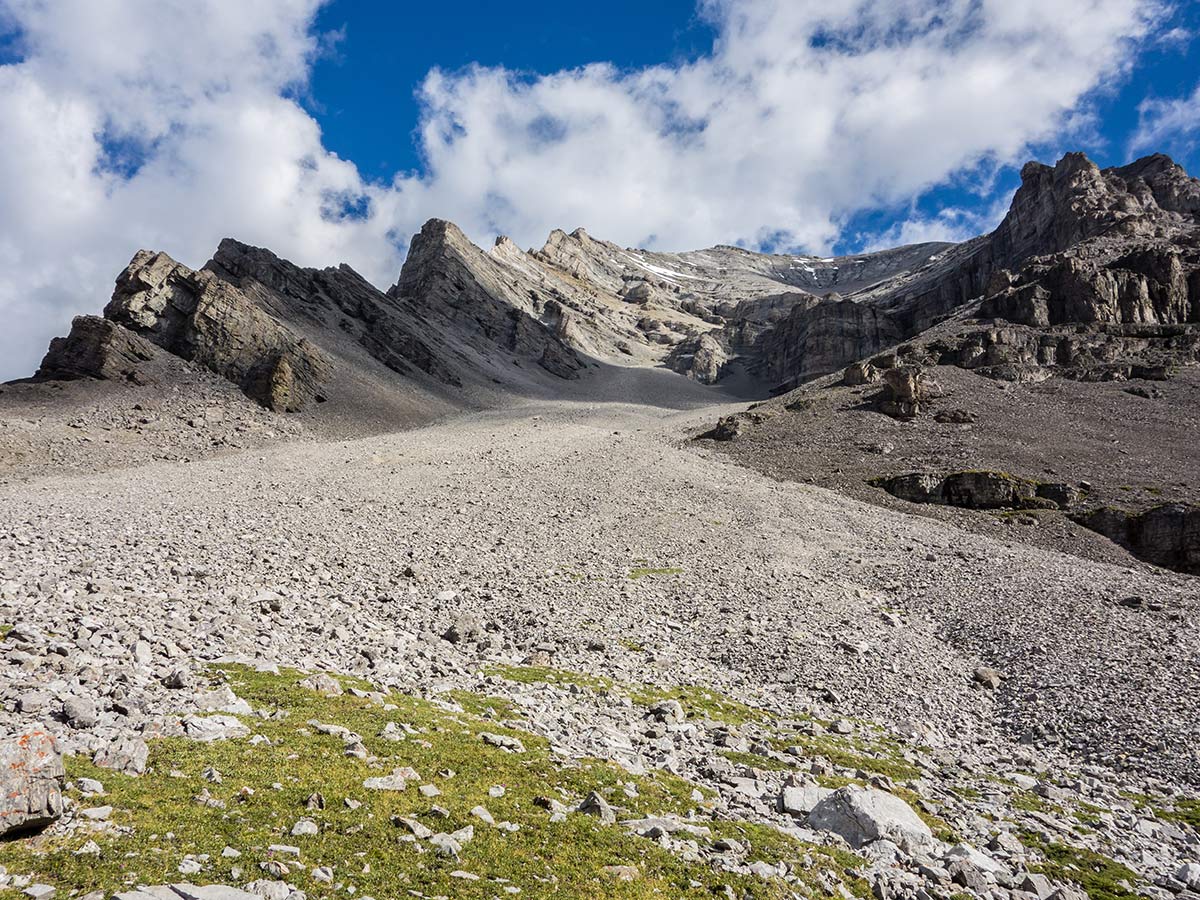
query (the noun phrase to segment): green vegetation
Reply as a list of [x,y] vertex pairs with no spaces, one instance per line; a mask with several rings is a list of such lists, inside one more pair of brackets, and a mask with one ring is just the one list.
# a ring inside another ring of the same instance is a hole
[[803,749],[807,755],[823,757],[835,766],[873,774],[883,775],[895,781],[906,781],[920,776],[921,772],[919,768],[903,759],[898,750],[881,742],[875,745],[827,734],[818,736],[792,734],[775,738],[773,742],[779,750],[789,746],[797,746]]
[[[297,686],[303,673],[267,674],[229,665],[215,673],[256,708],[279,712],[270,718],[245,717],[246,724],[267,741],[248,738],[203,744],[175,738],[153,740],[149,772],[138,779],[95,768],[83,758],[67,758],[69,778],[99,778],[108,792],[103,799],[74,798],[84,806],[108,804],[119,831],[101,830],[0,845],[0,864],[55,886],[64,894],[179,881],[184,855],[201,861],[202,871],[188,880],[239,884],[264,876],[260,862],[291,862],[290,880],[315,898],[368,894],[383,900],[411,893],[481,899],[499,894],[502,884],[518,887],[523,897],[590,898],[710,897],[730,886],[738,897],[778,898],[787,894],[783,882],[716,872],[705,864],[687,863],[651,842],[576,812],[555,823],[533,800],[546,795],[570,804],[596,789],[626,816],[690,813],[699,806],[690,783],[665,773],[635,779],[614,765],[597,761],[559,762],[541,738],[405,695],[325,697]],[[716,837],[727,835],[749,843],[755,860],[799,860],[808,855],[862,897],[866,886],[842,874],[856,859],[804,844],[767,826],[703,820]],[[472,824],[476,831],[456,861],[429,851],[393,822],[395,816],[412,817],[436,832],[451,832]],[[408,765],[442,792],[434,801],[424,798],[411,784],[406,791],[371,791],[363,788],[363,779],[385,774]],[[309,720],[344,726],[359,734],[374,761],[346,755],[342,738],[318,733]],[[510,754],[479,739],[484,730],[519,738],[528,752]],[[388,722],[404,723],[417,731],[398,743],[376,737]],[[515,832],[485,824],[468,811],[482,804],[498,820],[520,826]],[[302,816],[318,823],[318,835],[291,837],[291,828]],[[507,713],[492,697],[466,704],[458,693],[452,699],[476,710]],[[606,866],[636,866],[634,880],[615,880]],[[314,879],[310,873],[320,865],[334,870],[332,885]],[[298,846],[299,860],[269,848],[273,843]],[[100,855],[74,855],[89,838],[100,846]],[[306,799],[318,792],[324,797],[324,809],[306,809]],[[455,877],[455,870],[479,875],[478,882]],[[430,812],[434,802],[449,813],[442,819]],[[227,845],[241,853],[234,859],[221,855]],[[493,785],[505,787],[501,798],[488,795]]]
[[628,694],[634,703],[649,707],[666,700],[678,700],[688,717],[705,718],[736,726],[752,722],[765,722],[773,717],[768,711],[751,707],[712,689],[696,686],[677,686],[666,688],[643,684],[627,684],[615,682],[610,679],[551,667],[502,665],[486,668],[485,673],[523,684],[577,685],[599,692],[620,690]]
[[950,844],[956,844],[962,839],[945,820],[926,811],[923,807],[920,796],[913,791],[903,788],[895,787],[892,792],[909,804],[916,813],[929,827],[936,838]]
[[717,691],[699,686],[679,686],[664,688],[645,685],[628,686],[630,696],[634,703],[645,706],[652,706],[666,700],[675,700],[679,702],[688,717],[705,718],[735,726],[753,722],[763,722],[773,718],[770,712],[747,705]]
[[1036,834],[1027,832],[1021,835],[1026,845],[1039,849],[1047,859],[1044,864],[1032,866],[1031,870],[1040,872],[1055,880],[1071,881],[1080,885],[1092,900],[1133,900],[1139,896],[1132,889],[1138,880],[1136,874],[1126,867],[1103,855],[1092,851],[1056,843],[1046,843]]
[[650,576],[664,576],[679,575],[685,571],[681,568],[661,568],[635,567],[630,570],[628,576],[630,580],[636,580]]
[[1175,800],[1173,808],[1169,810],[1159,809],[1155,810],[1159,817],[1167,820],[1186,823],[1196,830],[1200,832],[1200,799]]
[[786,762],[759,755],[754,753],[748,753],[729,750],[724,750],[719,753],[734,763],[764,770],[777,771],[789,771],[794,767]]
[[485,674],[498,676],[509,681],[526,684],[574,685],[598,692],[607,692],[612,690],[614,684],[611,679],[543,666],[526,666],[498,665],[485,669]]
[[468,713],[479,718],[501,720],[522,718],[521,714],[508,699],[480,694],[464,690],[453,690],[445,693],[441,696],[459,705]]

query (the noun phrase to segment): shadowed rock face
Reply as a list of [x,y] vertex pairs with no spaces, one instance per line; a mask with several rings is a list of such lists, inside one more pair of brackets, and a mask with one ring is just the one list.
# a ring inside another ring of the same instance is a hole
[[0,741],[0,837],[44,828],[62,816],[64,807],[61,791],[64,781],[64,766],[53,737],[45,731],[38,729]]
[[90,378],[146,384],[151,381],[145,370],[145,363],[154,358],[159,351],[154,345],[131,331],[109,320],[93,316],[79,316],[73,320],[71,332],[65,337],[54,338],[34,378],[49,380],[68,380],[80,378]]
[[437,345],[437,333],[415,321],[410,311],[401,308],[347,265],[322,269],[301,268],[262,248],[254,247],[226,238],[205,268],[247,292],[266,308],[276,310],[279,317],[321,329],[334,329],[351,337],[373,357],[398,374],[411,375],[422,372],[447,385],[458,386],[462,383],[445,350]]
[[176,355],[206,367],[238,385],[250,397],[274,411],[297,411],[316,396],[320,386],[331,374],[331,362],[318,349],[257,306],[244,293],[210,272],[190,270],[163,253],[139,252],[118,279],[112,299],[105,309],[105,317]]
[[1172,502],[1135,514],[1110,507],[1100,508],[1076,517],[1076,521],[1125,547],[1138,557],[1153,564],[1187,573],[1200,574],[1200,507]]
[[[1200,323],[1200,184],[1165,156],[1151,156],[1125,167],[1101,170],[1081,154],[1069,154],[1053,167],[1031,162],[1022,170],[1022,183],[1003,222],[992,234],[952,248],[920,267],[850,295],[794,305],[788,315],[759,337],[756,347],[765,375],[786,387],[823,374],[919,334],[949,316],[958,315],[974,300],[982,300],[977,317],[1004,320],[1032,328],[1167,325]],[[1138,347],[1104,340],[1109,363]],[[989,366],[1029,362],[1026,352],[1015,358],[994,350]],[[989,347],[1005,346],[1011,342],[988,340]],[[1186,350],[1180,361],[1191,362],[1195,357]],[[979,344],[978,337],[970,336],[966,344]]]
[[1043,483],[1002,472],[986,471],[963,471],[943,476],[932,473],[915,473],[872,480],[872,484],[901,499],[916,503],[930,503],[970,509],[1013,509],[1068,508],[1080,499],[1080,492],[1069,485],[1058,483]]

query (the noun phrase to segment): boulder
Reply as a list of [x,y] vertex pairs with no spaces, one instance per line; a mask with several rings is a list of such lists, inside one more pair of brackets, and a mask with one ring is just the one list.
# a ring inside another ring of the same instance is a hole
[[96,751],[93,757],[93,764],[129,775],[139,775],[145,772],[150,750],[144,740],[136,737],[126,736],[115,738],[112,742]]
[[906,802],[892,794],[879,790],[851,785],[835,791],[816,805],[808,816],[808,826],[816,830],[833,832],[841,836],[856,850],[875,841],[888,840],[912,855],[933,847],[934,838],[929,827]]
[[940,391],[934,381],[921,368],[914,366],[898,366],[884,371],[883,376],[884,389],[879,400],[879,408],[886,414],[898,419],[908,419],[916,417],[921,411],[922,403],[933,397],[940,395]]
[[803,784],[794,786],[784,786],[779,798],[779,805],[780,811],[799,817],[807,815],[834,791],[815,784]]
[[942,476],[927,471],[873,479],[870,483],[901,499],[911,502],[946,505],[970,509],[1039,509],[1068,508],[1076,503],[1082,495],[1079,490],[1069,485],[1058,483],[1042,483],[1001,472],[980,470],[957,472]]
[[45,731],[33,730],[20,737],[0,742],[0,788],[3,798],[3,805],[0,809],[0,836],[40,829],[57,820],[63,814],[63,800],[61,792],[65,777],[64,767],[53,737]]
[[842,381],[843,385],[852,386],[865,385],[878,383],[881,378],[880,370],[869,362],[862,361],[849,365],[844,371]]

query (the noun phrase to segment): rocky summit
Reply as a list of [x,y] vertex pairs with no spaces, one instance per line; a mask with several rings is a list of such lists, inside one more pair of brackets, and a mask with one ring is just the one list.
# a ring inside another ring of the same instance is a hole
[[1028,163],[1008,214],[993,232],[960,244],[929,243],[840,258],[765,254],[727,246],[674,254],[621,247],[575,229],[526,251],[505,237],[484,251],[448,221],[431,220],[415,236],[393,286],[375,286],[345,265],[311,270],[229,238],[199,270],[142,249],[119,275],[103,314],[77,318],[31,377],[0,387],[0,891],[35,900],[304,900],[308,897],[683,897],[914,900],[1197,900],[1200,883],[1200,183],[1161,154],[1108,170],[1075,153],[1052,165]]

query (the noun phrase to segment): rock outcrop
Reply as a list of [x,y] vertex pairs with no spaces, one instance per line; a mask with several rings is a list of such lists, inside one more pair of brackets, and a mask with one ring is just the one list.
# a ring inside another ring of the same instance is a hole
[[907,853],[917,853],[932,846],[934,839],[931,829],[908,804],[898,797],[885,791],[851,785],[838,789],[818,803],[809,814],[807,822],[810,828],[837,833],[856,850],[878,841],[889,841]]
[[139,251],[119,278],[112,299],[105,309],[105,317],[180,357],[206,367],[238,385],[250,398],[275,411],[297,411],[319,395],[320,386],[331,376],[331,362],[320,350],[253,303],[242,291],[208,271],[194,271],[178,263],[165,254]]
[[[953,336],[939,336],[943,357],[959,356],[986,375],[1028,381],[1031,369],[1046,368],[1076,377],[1097,366],[1139,365],[1145,353],[1190,364],[1198,359],[1200,307],[1200,183],[1164,156],[1149,157],[1124,167],[1101,170],[1081,154],[1068,154],[1055,167],[1032,162],[1022,170],[1022,183],[1004,220],[992,234],[933,253],[913,267],[850,292],[822,297],[796,297],[784,315],[747,341],[737,339],[745,334],[746,309],[725,324],[728,345],[747,357],[752,368],[783,390],[917,336],[951,318]],[[994,335],[1010,326],[1030,330]],[[981,330],[972,322],[993,320]]]
[[574,378],[585,365],[568,341],[572,317],[556,299],[535,294],[523,296],[510,292],[503,268],[470,242],[456,226],[442,220],[430,220],[413,239],[399,280],[388,293],[389,297],[404,300],[432,317],[444,319],[471,337],[484,340],[500,351],[536,361],[542,368],[561,378]]
[[1135,514],[1109,506],[1085,512],[1075,517],[1079,523],[1103,535],[1126,548],[1136,556],[1154,565],[1192,574],[1200,574],[1200,507],[1187,504],[1173,503],[1158,506]]
[[144,364],[154,358],[159,350],[148,341],[131,331],[107,319],[94,316],[78,316],[73,321],[71,331],[66,337],[54,338],[34,378],[53,380],[88,378],[146,384],[149,380]]
[[870,483],[897,497],[915,503],[929,503],[973,509],[1008,509],[1069,508],[1075,505],[1081,497],[1080,489],[1061,483],[1043,483],[1002,472],[986,471],[963,471],[942,476],[934,473],[921,472],[876,479]]
[[443,384],[461,387],[462,380],[436,330],[421,324],[412,311],[399,306],[347,265],[323,269],[303,268],[280,258],[268,250],[253,247],[229,238],[222,240],[213,258],[204,268],[235,285],[262,306],[298,326],[347,335],[370,355],[396,374],[414,376],[423,373]]
[[[413,237],[398,281],[384,294],[347,266],[304,269],[263,250],[226,239],[202,271],[192,271],[163,254],[141,251],[121,277],[103,320],[84,320],[50,351],[38,377],[138,381],[147,343],[218,373],[272,410],[298,410],[345,388],[360,406],[373,406],[380,391],[418,389],[468,406],[477,389],[540,392],[555,379],[576,379],[599,364],[665,366],[705,385],[733,376],[777,392],[887,351],[894,363],[848,374],[868,384],[890,367],[953,365],[1006,381],[1034,382],[1058,375],[1084,381],[1169,376],[1175,367],[1200,363],[1200,184],[1164,156],[1148,157],[1124,167],[1101,170],[1080,154],[1069,154],[1053,166],[1029,163],[1006,218],[992,233],[961,244],[924,244],[837,258],[756,253],[724,246],[686,253],[661,253],[620,247],[579,230],[553,232],[540,250],[524,251],[506,237],[484,252],[450,222],[433,219]],[[917,414],[922,401],[893,373],[884,403],[901,419]]]

